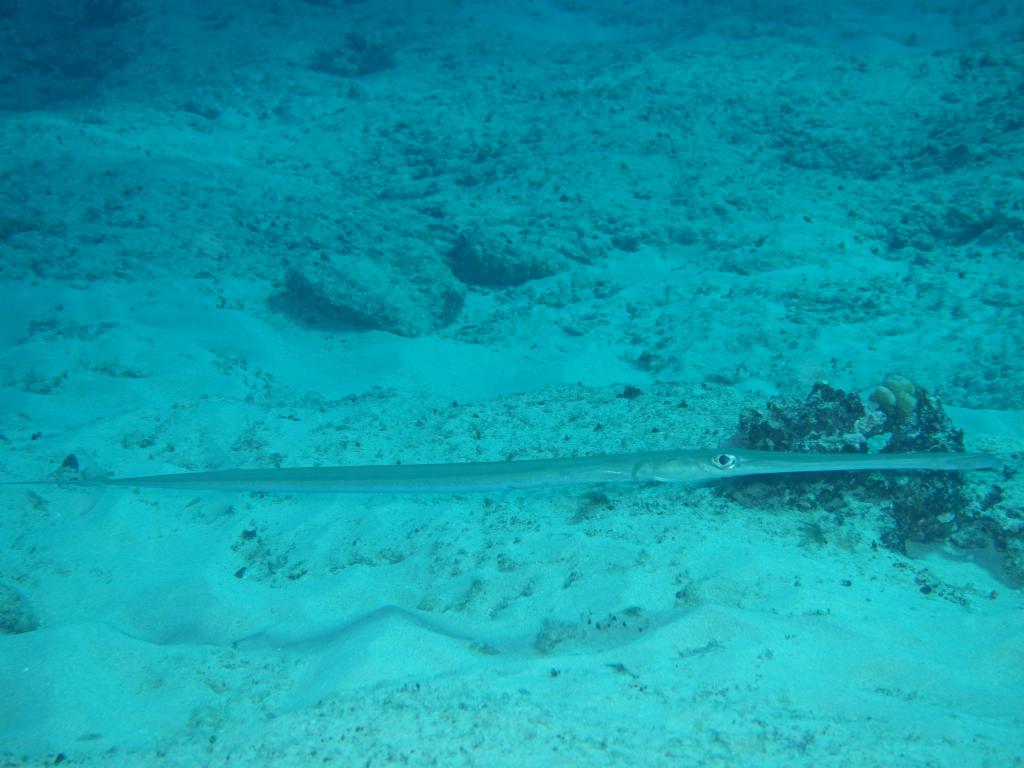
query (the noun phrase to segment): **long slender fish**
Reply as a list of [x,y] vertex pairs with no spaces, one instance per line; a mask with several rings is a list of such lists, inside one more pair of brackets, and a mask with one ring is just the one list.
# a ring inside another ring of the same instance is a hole
[[[969,471],[998,469],[1002,463],[996,455],[981,453],[823,454],[709,449],[496,462],[467,463],[249,469],[156,475],[85,481],[91,485],[255,492],[311,492],[372,494],[477,492],[604,483],[694,483],[741,476],[793,473],[883,470]],[[53,481],[34,481],[30,484],[49,484]]]

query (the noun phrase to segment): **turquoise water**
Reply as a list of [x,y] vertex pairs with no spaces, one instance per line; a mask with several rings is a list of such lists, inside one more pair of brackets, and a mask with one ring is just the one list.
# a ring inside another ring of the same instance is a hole
[[[753,408],[804,449],[882,447],[891,436],[1001,455],[1005,469],[948,478],[758,480],[724,486],[577,487],[490,494],[312,496],[39,485],[0,489],[0,752],[6,765],[68,765],[1009,766],[1024,762],[1024,491],[1018,473],[1024,442],[1022,243],[1024,239],[1024,10],[1017,3],[509,2],[269,1],[232,3],[86,0],[0,4],[0,373],[0,480],[320,465],[492,461],[750,444]],[[823,381],[862,404],[825,424],[786,417]]]

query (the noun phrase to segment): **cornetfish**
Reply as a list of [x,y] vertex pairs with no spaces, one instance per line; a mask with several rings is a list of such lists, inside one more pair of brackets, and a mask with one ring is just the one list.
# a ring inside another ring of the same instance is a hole
[[[834,454],[779,452],[729,449],[704,449],[509,461],[464,463],[244,469],[117,478],[97,478],[68,484],[254,492],[308,492],[372,494],[480,492],[605,483],[695,483],[742,476],[794,473],[882,470],[966,471],[999,469],[1001,462],[997,456],[985,453],[948,453]],[[61,481],[30,481],[30,484],[53,484]]]

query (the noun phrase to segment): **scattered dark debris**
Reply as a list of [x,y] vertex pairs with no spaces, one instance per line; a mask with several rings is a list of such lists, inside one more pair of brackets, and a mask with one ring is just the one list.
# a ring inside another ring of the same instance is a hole
[[128,34],[122,26],[142,16],[141,4],[127,0],[80,0],[76,2],[53,3],[0,1],[0,17],[4,22],[4,55],[0,62],[0,76],[5,86],[0,92],[0,108],[5,110],[28,111],[51,108],[62,102],[82,102],[94,96],[105,79],[134,59],[142,48],[138,43],[138,35]]
[[257,528],[252,527],[241,530],[238,539],[230,548],[242,559],[242,565],[233,572],[234,577],[239,579],[246,577],[258,580],[267,580],[278,583],[281,579],[292,581],[302,578],[308,572],[303,561],[291,561],[288,555],[274,552],[267,545]]
[[712,639],[701,646],[692,647],[678,650],[677,653],[678,657],[682,659],[691,658],[705,655],[725,648],[724,644],[720,641],[716,639]]
[[634,679],[638,679],[639,675],[631,671],[621,662],[608,662],[605,666],[617,673],[626,675]]
[[632,361],[632,365],[638,369],[650,373],[656,373],[668,367],[675,359],[669,358],[649,350],[645,350],[635,357]]
[[592,648],[599,645],[614,646],[650,629],[650,620],[641,607],[630,606],[616,613],[608,614],[604,619],[595,619],[592,614],[586,613],[581,615],[578,621],[570,622],[544,619],[540,630],[534,638],[534,648],[538,653],[547,654],[559,649],[564,651],[569,648]]
[[362,35],[355,33],[350,33],[345,36],[343,44],[321,48],[314,52],[310,62],[310,68],[318,72],[341,77],[362,77],[381,72],[396,66],[396,59],[392,48],[378,41],[373,41]]
[[610,497],[604,491],[592,490],[583,494],[578,498],[576,511],[570,522],[574,524],[582,523],[599,516],[602,512],[606,512],[613,509],[614,505]]
[[971,604],[971,600],[962,590],[947,584],[935,576],[927,569],[922,569],[915,574],[914,581],[922,595],[934,595],[954,604],[968,608]]
[[827,537],[821,524],[817,522],[805,522],[800,527],[801,537],[799,542],[801,546],[819,546],[827,544]]
[[989,491],[981,501],[980,506],[981,510],[984,511],[989,509],[1000,503],[1004,500],[1004,492],[1002,487],[996,484]]

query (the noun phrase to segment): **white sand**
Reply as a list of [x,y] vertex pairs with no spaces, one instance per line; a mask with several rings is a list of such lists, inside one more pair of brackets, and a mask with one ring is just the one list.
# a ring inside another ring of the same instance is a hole
[[[217,25],[153,10],[137,23],[154,45],[105,81],[92,103],[0,115],[7,214],[32,224],[1,241],[3,321],[0,325],[0,476],[43,478],[72,452],[87,469],[125,475],[245,466],[481,460],[715,445],[732,434],[738,413],[780,392],[801,397],[819,378],[866,394],[888,371],[900,371],[941,394],[973,451],[1024,452],[1018,213],[1005,202],[1020,191],[1016,131],[982,140],[985,115],[932,143],[969,144],[975,163],[940,174],[916,162],[921,128],[967,114],[1011,74],[1021,46],[995,41],[996,64],[955,77],[968,34],[991,35],[987,21],[936,16],[919,49],[902,45],[908,18],[842,16],[816,36],[816,17],[779,25],[725,13],[698,38],[665,39],[648,20],[568,3],[389,13],[353,3],[353,19],[400,43],[397,68],[354,83],[307,70],[331,10],[299,3],[286,19],[258,6]],[[592,498],[585,489],[483,496],[380,498],[38,488],[0,489],[0,581],[21,596],[40,628],[0,637],[0,755],[10,764],[126,765],[1009,766],[1024,760],[1024,596],[994,555],[931,545],[902,556],[877,546],[886,510],[854,498],[843,524],[823,509],[746,509],[708,488],[629,488]],[[467,224],[519,228],[527,250],[593,255],[516,289],[471,289],[454,324],[421,338],[302,327],[268,306],[288,260],[347,242],[356,252],[393,237],[438,253]],[[441,170],[430,192],[416,177],[423,145]],[[960,217],[993,220],[981,234],[957,244]],[[1004,480],[1003,509],[1021,509],[1021,484]],[[181,108],[191,98],[218,107],[215,120]],[[969,480],[979,499],[998,478],[981,472]],[[467,171],[496,177],[468,188],[452,180]],[[414,212],[423,204],[445,209],[443,224]],[[471,159],[490,145],[499,159],[480,168]],[[643,390],[636,400],[618,397],[627,383]]]

